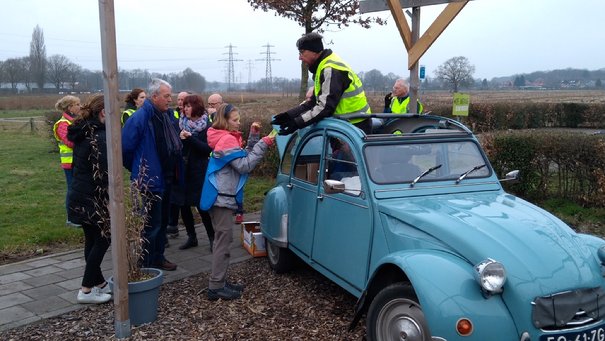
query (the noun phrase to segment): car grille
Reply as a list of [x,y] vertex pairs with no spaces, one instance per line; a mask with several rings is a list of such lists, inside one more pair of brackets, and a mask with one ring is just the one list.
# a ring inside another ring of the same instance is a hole
[[591,324],[605,317],[605,290],[599,287],[597,288],[580,289],[562,292],[536,298],[532,303],[532,316],[534,327],[545,330],[556,330],[576,328]]

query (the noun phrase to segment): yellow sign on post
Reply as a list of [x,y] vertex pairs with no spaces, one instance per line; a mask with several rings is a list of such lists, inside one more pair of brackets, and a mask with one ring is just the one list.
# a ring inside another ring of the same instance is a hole
[[469,112],[470,99],[470,95],[468,94],[458,93],[454,93],[453,98],[453,110],[452,114],[455,116],[468,116]]

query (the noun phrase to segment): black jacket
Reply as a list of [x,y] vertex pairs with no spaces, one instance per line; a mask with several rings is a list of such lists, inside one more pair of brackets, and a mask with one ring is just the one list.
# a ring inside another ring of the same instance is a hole
[[204,180],[208,164],[208,160],[209,156],[212,151],[207,142],[207,127],[206,129],[182,141],[183,143],[183,150],[182,150],[184,165],[184,185],[173,185],[171,195],[171,203],[181,206],[199,206],[200,199]]
[[68,139],[74,142],[73,155],[73,176],[71,188],[69,195],[69,208],[68,212],[69,220],[74,223],[98,226],[102,228],[103,222],[109,223],[109,215],[107,206],[108,200],[108,172],[105,125],[96,119],[80,120],[68,127]]

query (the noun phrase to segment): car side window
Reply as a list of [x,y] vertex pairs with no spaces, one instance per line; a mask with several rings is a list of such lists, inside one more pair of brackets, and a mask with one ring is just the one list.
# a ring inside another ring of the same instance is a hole
[[290,139],[285,151],[281,165],[281,172],[288,175],[290,174],[292,167],[292,162],[295,150],[296,145],[297,146],[299,138],[298,136],[295,136]]
[[361,190],[361,186],[356,159],[349,143],[346,139],[335,137],[333,136],[328,138],[329,144],[326,149],[326,153],[325,157],[326,161],[326,179],[342,181],[345,185],[345,193],[355,195],[359,195]]
[[317,184],[318,180],[319,168],[322,148],[324,139],[322,135],[318,135],[311,138],[306,141],[300,153],[296,158],[294,165],[294,178],[309,182],[313,184]]

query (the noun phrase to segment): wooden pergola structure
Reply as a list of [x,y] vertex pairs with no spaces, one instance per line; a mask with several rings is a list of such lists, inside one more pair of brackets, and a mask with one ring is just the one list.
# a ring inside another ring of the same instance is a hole
[[[410,72],[410,99],[409,103],[416,103],[418,99],[418,90],[420,85],[419,72],[419,60],[458,14],[470,0],[360,0],[360,9],[361,13],[366,13],[390,10],[397,26],[398,30],[408,54],[408,62],[407,67]],[[428,28],[420,38],[420,7],[447,3],[448,4]],[[412,11],[407,13],[411,16],[411,29],[403,11],[404,8],[412,8]],[[417,105],[410,105],[408,109],[408,113],[416,113]]]

